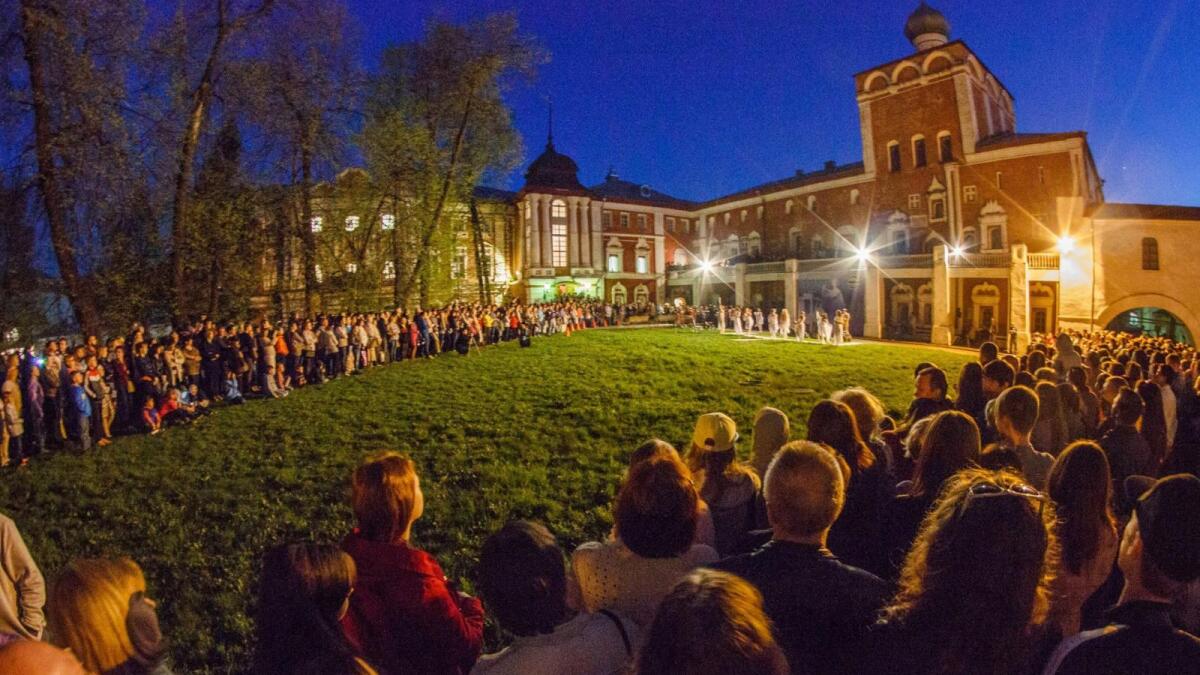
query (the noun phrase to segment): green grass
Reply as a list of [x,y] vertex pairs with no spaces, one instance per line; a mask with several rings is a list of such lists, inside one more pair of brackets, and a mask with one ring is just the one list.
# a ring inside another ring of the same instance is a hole
[[418,464],[427,501],[426,516],[415,526],[414,543],[434,553],[451,577],[468,582],[481,539],[512,517],[546,521],[567,549],[610,529],[610,504],[626,456],[641,440],[658,436],[682,447],[699,412],[726,411],[740,424],[747,452],[753,415],[763,404],[778,407],[792,417],[794,437],[802,437],[808,409],[832,390],[852,385],[868,386],[894,411],[908,405],[914,364],[927,360],[940,364],[953,378],[969,354],[911,346],[858,344],[838,348],[785,341],[749,340],[682,329],[603,330],[536,340],[531,350],[508,344],[465,358],[450,353],[432,361],[396,365],[297,392],[283,400],[226,408],[192,428],[170,430],[157,437],[129,437],[87,455],[56,454],[0,478],[0,508],[15,520],[48,579],[72,557],[128,554],[143,566],[173,646],[173,659],[180,672],[235,672],[249,662],[255,572],[261,552],[278,542],[308,538],[335,542],[351,527],[347,497],[349,472],[366,453],[389,448],[410,453]]

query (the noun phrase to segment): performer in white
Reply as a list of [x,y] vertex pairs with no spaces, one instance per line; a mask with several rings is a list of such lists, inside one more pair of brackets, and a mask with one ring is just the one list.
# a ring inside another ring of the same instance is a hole
[[850,325],[850,314],[848,310],[843,310],[842,317],[842,342],[845,343],[849,342],[851,338]]
[[819,318],[819,324],[820,338],[822,343],[829,344],[832,342],[833,325],[829,319],[828,315],[821,311]]
[[726,331],[727,310],[723,304],[720,304],[718,310],[718,319],[719,333],[723,335]]
[[743,331],[741,312],[738,308],[735,307],[730,310],[734,332],[736,335],[741,335]]
[[743,329],[746,334],[750,333],[754,330],[753,323],[753,315],[752,311],[749,307],[745,307],[742,313],[742,317]]
[[779,331],[779,317],[775,309],[771,309],[767,318],[767,327],[771,338],[777,338]]
[[795,332],[797,340],[801,342],[805,340],[807,336],[806,312],[803,309],[799,309],[795,325]]
[[764,316],[761,308],[755,308],[753,314],[753,323],[755,332],[762,332],[764,327]]
[[791,329],[790,315],[786,307],[780,311],[779,320],[779,326],[780,336],[785,339],[789,337]]

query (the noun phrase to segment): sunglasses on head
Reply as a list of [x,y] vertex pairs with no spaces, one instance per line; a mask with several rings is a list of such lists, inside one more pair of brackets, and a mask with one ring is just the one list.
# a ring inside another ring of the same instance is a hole
[[973,500],[1001,497],[1016,497],[1036,500],[1039,504],[1038,512],[1039,518],[1042,516],[1047,498],[1046,496],[1031,486],[1021,483],[1016,483],[1009,485],[1001,485],[987,481],[973,484],[968,490],[966,498],[960,503],[959,510],[960,515]]

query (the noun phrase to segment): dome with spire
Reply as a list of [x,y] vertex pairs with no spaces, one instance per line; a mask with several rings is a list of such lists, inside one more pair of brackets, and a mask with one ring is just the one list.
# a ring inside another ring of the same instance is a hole
[[529,166],[525,174],[525,189],[529,190],[533,188],[549,188],[575,190],[584,190],[578,179],[578,166],[570,157],[556,151],[551,139],[547,144],[544,152],[535,159]]
[[919,6],[910,14],[905,25],[905,36],[918,50],[922,50],[941,45],[948,41],[950,30],[949,22],[942,13],[931,7],[922,0]]

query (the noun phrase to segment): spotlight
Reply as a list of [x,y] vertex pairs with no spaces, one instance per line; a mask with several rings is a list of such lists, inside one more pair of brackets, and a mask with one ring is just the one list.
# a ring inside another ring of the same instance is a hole
[[700,270],[705,273],[708,273],[712,271],[714,266],[712,262],[708,260],[702,260],[700,263]]
[[1065,254],[1073,250],[1075,243],[1072,237],[1068,235],[1063,235],[1058,238],[1056,246],[1059,252]]
[[951,256],[955,257],[959,257],[963,256],[964,252],[963,247],[959,246],[953,246],[950,250]]
[[860,262],[867,262],[870,258],[870,252],[865,248],[854,248],[854,258]]

